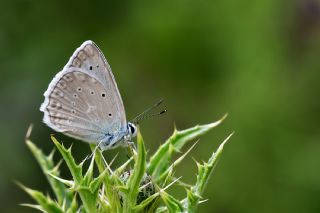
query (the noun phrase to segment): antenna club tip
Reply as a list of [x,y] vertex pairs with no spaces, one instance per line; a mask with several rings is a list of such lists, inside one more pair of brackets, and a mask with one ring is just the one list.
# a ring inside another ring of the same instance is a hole
[[164,110],[160,112],[159,115],[162,114],[166,113],[167,111],[168,110]]

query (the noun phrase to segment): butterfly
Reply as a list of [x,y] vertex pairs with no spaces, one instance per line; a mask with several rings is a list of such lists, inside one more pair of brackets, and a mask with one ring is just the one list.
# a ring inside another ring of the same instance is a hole
[[[54,130],[83,141],[97,144],[101,150],[107,150],[122,145],[127,145],[137,133],[137,122],[127,122],[123,102],[110,66],[103,54],[94,42],[87,40],[78,48],[77,48],[65,66],[52,80],[44,94],[45,99],[39,110],[44,113],[43,122]],[[146,115],[143,113],[135,119],[137,121]],[[155,106],[161,104],[157,103]]]

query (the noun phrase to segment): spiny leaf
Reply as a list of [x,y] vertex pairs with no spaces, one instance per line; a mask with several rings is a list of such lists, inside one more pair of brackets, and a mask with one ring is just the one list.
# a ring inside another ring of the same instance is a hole
[[[111,207],[109,203],[110,202],[108,202],[105,200],[99,199],[100,208],[98,210],[100,211],[97,211],[103,213],[108,212],[113,212]],[[115,210],[114,212],[116,212]]]
[[87,184],[85,185],[89,185],[93,177],[93,172],[95,159],[94,157],[95,153],[93,153],[93,155],[91,159],[90,164],[86,173],[84,176],[84,180],[83,181]]
[[[63,208],[62,210],[58,204],[59,203],[54,202],[50,197],[46,196],[42,193],[36,190],[31,189],[27,187],[26,187],[20,183],[17,183],[20,187],[32,197],[41,207],[45,212],[52,213],[63,213]],[[32,205],[31,205],[27,205],[31,207],[37,207]]]
[[97,150],[96,149],[96,145],[92,144],[90,144],[91,151],[96,153],[93,154],[93,157],[95,160],[97,166],[100,173],[102,173],[106,168],[104,164],[104,158],[102,154],[102,153]]
[[57,141],[55,137],[51,136],[51,138],[54,143],[58,149],[65,161],[74,180],[76,184],[80,184],[81,183],[83,178],[82,175],[82,168],[81,166],[76,164],[74,159],[71,153],[71,147],[68,149],[67,149],[61,144]]
[[59,172],[57,168],[58,168],[59,164],[58,163],[55,167],[52,157],[53,159],[53,152],[48,156],[47,156],[33,143],[29,140],[27,138],[26,143],[27,145],[36,159],[46,177],[47,177],[49,184],[50,184],[57,199],[59,204],[62,204],[63,200],[67,198],[67,203],[71,203],[71,192],[69,192],[67,188],[63,184],[52,177],[47,173],[50,173],[56,176],[59,176]]
[[203,193],[206,183],[207,185],[208,180],[214,169],[217,164],[218,160],[219,160],[223,150],[223,148],[225,144],[230,138],[233,134],[233,133],[229,135],[218,148],[216,152],[212,154],[212,155],[207,163],[205,163],[202,165],[203,169],[199,169],[199,171],[197,181],[194,187],[192,187],[192,191],[198,193],[196,194],[200,195]]
[[133,208],[133,212],[141,212],[152,202],[159,196],[159,193],[155,193],[157,194],[154,194],[149,197],[143,201],[138,205],[137,205]]
[[183,208],[184,209],[182,205],[179,200],[175,199],[174,197],[163,191],[160,194],[160,195],[166,206],[170,213],[171,212],[183,212]]
[[168,210],[166,206],[162,206],[156,209],[156,213],[161,213],[169,211]]
[[173,168],[179,164],[187,155],[194,147],[197,143],[197,142],[195,143],[181,156],[173,163],[163,172],[159,178],[160,179],[156,179],[155,182],[157,182],[161,181],[167,177],[170,172],[172,172]]
[[187,191],[187,198],[184,199],[183,202],[187,212],[195,212],[195,210],[199,202],[206,185],[221,155],[225,144],[233,134],[234,133],[230,134],[218,148],[216,152],[212,154],[210,158],[207,163],[202,163],[204,164],[197,163],[198,168],[198,172],[196,184],[195,185],[191,187],[191,188],[192,189]]
[[184,201],[185,207],[186,210],[187,208],[188,212],[194,212],[197,206],[200,199],[200,196],[196,194],[190,190],[187,190],[187,197]]
[[150,207],[146,207],[149,209],[147,209],[147,213],[152,213],[156,212],[156,211],[159,206],[161,200],[158,196],[151,204]]
[[[114,174],[104,158],[101,152],[97,151],[94,155],[94,158],[100,174],[104,172],[106,172],[104,175],[103,182],[105,193],[106,198],[109,202],[111,209],[115,212],[121,212],[121,206],[119,196],[115,191],[114,186],[115,184],[120,182],[119,177],[114,175]],[[91,144],[90,147],[92,151],[95,151],[95,145]]]
[[28,207],[38,210],[42,212],[46,212],[45,211],[40,205],[30,204],[24,203],[19,205],[23,206]]
[[67,210],[66,213],[76,213],[78,209],[77,199],[75,198],[77,198],[75,195],[70,206]]
[[74,181],[64,179],[54,175],[50,173],[49,174],[50,176],[60,182],[71,188],[73,188],[75,186]]
[[187,143],[204,134],[218,125],[223,121],[226,116],[226,114],[223,118],[216,122],[210,124],[204,125],[199,125],[192,128],[186,130],[180,131],[175,130],[173,134],[157,151],[150,159],[150,163],[148,164],[147,169],[148,173],[151,174],[157,181],[161,175],[169,166],[170,161],[174,152],[180,151],[183,146]]
[[[133,209],[135,213],[136,212],[140,212],[143,208],[141,207],[145,207],[149,204],[155,199],[163,193],[170,187],[176,183],[180,179],[182,178],[180,177],[176,179],[172,182],[163,188],[161,190],[160,188],[156,186],[156,188],[158,188],[157,192],[149,197],[145,200],[143,201]],[[159,205],[155,204],[153,204],[155,205],[151,207],[154,209]]]
[[[173,134],[158,150],[150,159],[150,164],[146,162],[146,152],[140,132],[138,132],[138,151],[130,149],[132,154],[131,158],[114,171],[111,171],[110,164],[106,162],[103,155],[92,144],[91,147],[94,152],[87,171],[83,177],[82,172],[82,167],[86,159],[79,164],[76,163],[71,153],[71,147],[67,149],[53,137],[52,138],[55,145],[61,154],[67,165],[73,178],[71,181],[63,179],[59,175],[59,167],[60,163],[54,165],[53,160],[53,152],[47,156],[37,149],[31,142],[27,142],[29,148],[32,147],[34,155],[43,160],[41,167],[49,179],[63,186],[67,193],[71,191],[66,187],[71,187],[73,193],[73,197],[69,199],[68,204],[66,196],[61,197],[59,202],[56,202],[49,197],[45,196],[40,192],[26,188],[23,188],[41,205],[24,204],[30,207],[46,212],[62,212],[73,213],[84,212],[88,213],[117,212],[141,212],[145,213],[162,212],[194,212],[201,201],[201,196],[208,180],[221,154],[223,146],[227,140],[221,144],[216,153],[213,153],[209,161],[202,164],[197,163],[198,169],[197,179],[195,185],[180,184],[187,190],[187,197],[181,201],[175,198],[164,190],[179,182],[181,178],[175,178],[173,172],[174,167],[181,162],[194,146],[180,156],[174,163],[170,163],[172,157],[175,153],[180,152],[182,148],[185,144],[208,131],[219,124],[223,119],[212,124],[197,126],[186,130],[180,131],[175,130]],[[128,172],[124,172],[132,160],[134,160],[134,168]],[[95,169],[94,162],[98,169],[99,173],[98,177],[94,178],[94,171]],[[165,206],[158,208],[159,203],[162,200]],[[80,200],[79,206],[77,202],[79,193]],[[149,185],[152,179],[152,191]]]
[[80,187],[76,190],[78,191],[84,207],[87,213],[93,213],[97,212],[97,207],[98,201],[97,203],[98,197],[98,189],[96,192],[92,193],[89,187]]
[[107,170],[106,170],[103,172],[96,178],[91,181],[89,187],[92,193],[93,193],[97,192],[95,191],[98,190],[100,186],[103,181],[103,178],[104,180],[106,173],[107,175]]
[[134,167],[133,171],[128,180],[126,186],[128,190],[128,192],[125,197],[126,197],[126,202],[124,202],[124,208],[125,212],[131,212],[132,208],[135,206],[140,184],[143,177],[145,173],[146,167],[146,152],[142,136],[141,135],[139,131],[138,133],[137,139],[138,147],[138,156],[136,161]]
[[76,164],[74,159],[71,153],[71,146],[68,150],[62,145],[52,136],[50,137],[58,149],[66,163],[74,180],[74,189],[79,192],[80,197],[86,212],[90,213],[92,212],[96,212],[97,202],[97,196],[98,192],[94,193],[91,193],[87,184],[83,179],[82,172],[82,164],[78,165]]
[[131,157],[123,164],[115,170],[114,174],[117,175],[121,175],[127,167],[131,162],[133,160],[133,156]]

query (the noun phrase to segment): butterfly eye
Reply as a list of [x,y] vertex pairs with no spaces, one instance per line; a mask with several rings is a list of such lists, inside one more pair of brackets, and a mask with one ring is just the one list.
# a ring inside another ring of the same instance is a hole
[[130,123],[128,123],[128,127],[131,134],[132,135],[134,136],[136,133],[136,128],[134,124]]
[[133,135],[134,131],[134,127],[130,125],[130,131]]

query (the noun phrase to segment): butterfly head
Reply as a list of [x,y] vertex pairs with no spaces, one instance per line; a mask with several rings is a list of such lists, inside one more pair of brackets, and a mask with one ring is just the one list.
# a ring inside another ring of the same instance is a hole
[[137,133],[137,126],[134,124],[130,122],[128,122],[127,127],[128,131],[131,136],[131,137],[135,137]]

